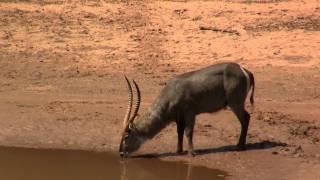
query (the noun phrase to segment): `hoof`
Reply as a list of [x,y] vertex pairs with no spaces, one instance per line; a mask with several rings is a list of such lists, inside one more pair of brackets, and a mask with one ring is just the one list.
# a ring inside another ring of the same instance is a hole
[[188,155],[189,157],[193,157],[197,155],[194,151],[188,151]]
[[178,154],[182,154],[184,152],[182,151],[184,150],[180,149],[175,152]]
[[239,151],[243,151],[246,150],[246,145],[242,145],[238,144],[237,147],[238,152]]

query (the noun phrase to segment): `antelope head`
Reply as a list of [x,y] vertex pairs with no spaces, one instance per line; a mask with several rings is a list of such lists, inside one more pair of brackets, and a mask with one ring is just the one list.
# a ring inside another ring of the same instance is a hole
[[137,96],[136,104],[135,105],[132,116],[131,115],[132,108],[133,102],[132,104],[133,94],[132,87],[130,82],[126,76],[125,75],[125,79],[127,83],[128,88],[129,100],[127,110],[124,118],[123,125],[123,129],[120,144],[119,152],[121,157],[126,156],[130,153],[136,151],[141,145],[143,143],[143,139],[138,133],[133,122],[137,116],[140,105],[141,97],[139,87],[135,81],[133,79],[133,83],[135,87]]

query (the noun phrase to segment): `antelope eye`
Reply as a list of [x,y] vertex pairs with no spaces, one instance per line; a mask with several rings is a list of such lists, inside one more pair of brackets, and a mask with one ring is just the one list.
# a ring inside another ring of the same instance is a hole
[[134,127],[133,123],[130,123],[129,126],[129,130],[134,128]]

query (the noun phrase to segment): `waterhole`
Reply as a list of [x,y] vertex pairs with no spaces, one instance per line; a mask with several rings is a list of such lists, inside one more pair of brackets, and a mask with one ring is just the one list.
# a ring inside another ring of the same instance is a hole
[[175,180],[223,180],[227,174],[222,171],[199,166],[192,166],[182,162],[168,162],[153,158],[134,158],[123,160],[116,154],[110,153],[99,153],[80,151],[58,150],[43,150],[19,148],[0,147],[0,179],[13,180],[68,180],[72,179],[77,180],[162,180],[166,179]]

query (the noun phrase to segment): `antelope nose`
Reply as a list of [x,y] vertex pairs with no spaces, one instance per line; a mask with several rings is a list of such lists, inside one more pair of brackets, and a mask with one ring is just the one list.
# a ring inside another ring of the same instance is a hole
[[125,153],[121,151],[120,153],[119,151],[120,157],[124,157]]
[[123,151],[119,152],[120,156],[120,157],[124,158],[128,157],[129,153],[127,152],[121,152]]

